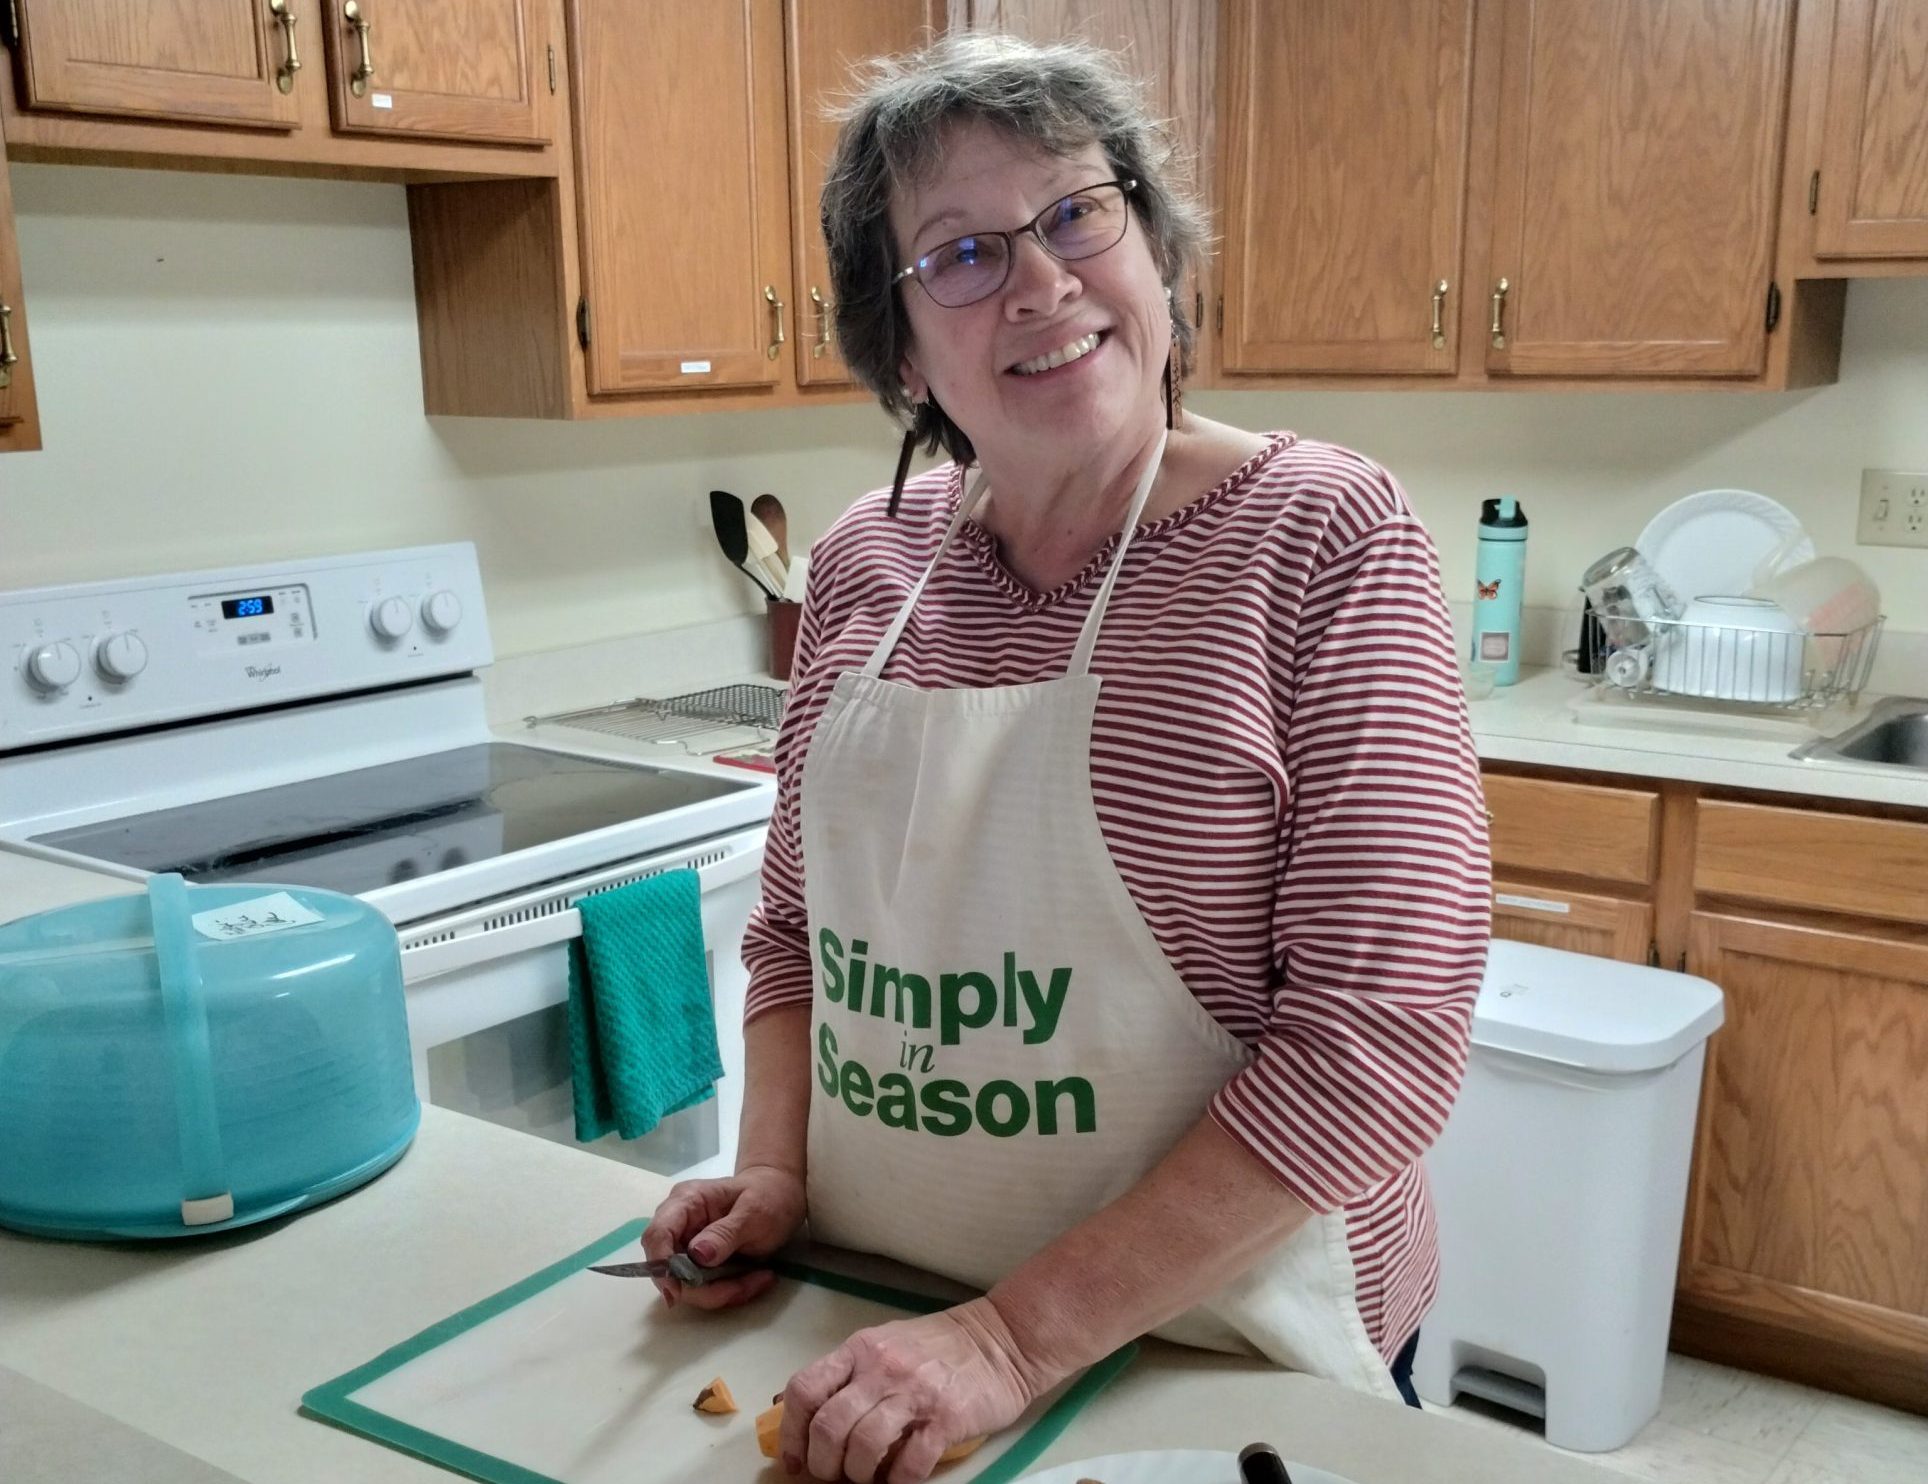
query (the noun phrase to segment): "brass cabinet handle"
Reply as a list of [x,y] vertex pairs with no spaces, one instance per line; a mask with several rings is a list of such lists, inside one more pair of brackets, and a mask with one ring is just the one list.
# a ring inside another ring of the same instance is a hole
[[1443,326],[1443,314],[1449,287],[1448,281],[1442,278],[1435,285],[1432,296],[1431,343],[1435,350],[1446,349],[1447,339]]
[[833,307],[832,303],[822,298],[816,286],[812,285],[809,290],[809,297],[817,311],[819,328],[817,338],[812,348],[812,358],[822,358],[831,347],[832,325],[831,314]]
[[296,43],[296,29],[297,19],[289,0],[269,0],[269,11],[283,28],[286,44],[286,58],[276,71],[276,83],[279,91],[285,94],[292,90],[296,74],[302,67]]
[[1503,326],[1503,314],[1506,299],[1510,289],[1509,281],[1502,276],[1495,287],[1492,298],[1491,346],[1495,349],[1506,349],[1507,341]]
[[360,52],[360,62],[350,78],[350,90],[357,98],[365,94],[369,82],[375,75],[370,46],[371,23],[363,17],[358,0],[345,0],[342,13],[349,25],[356,31]]
[[767,358],[774,360],[780,355],[780,349],[786,342],[783,320],[784,303],[777,295],[772,286],[766,285],[763,290],[763,297],[774,313],[774,337],[767,347]]
[[12,306],[0,301],[0,389],[10,385],[11,369],[19,359],[13,348],[11,333]]

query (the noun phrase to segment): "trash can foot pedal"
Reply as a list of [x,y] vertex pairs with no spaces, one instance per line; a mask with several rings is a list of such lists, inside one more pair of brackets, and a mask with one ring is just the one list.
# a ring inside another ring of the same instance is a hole
[[1453,1379],[1454,1389],[1542,1420],[1546,1417],[1545,1394],[1542,1387],[1484,1367],[1467,1366],[1457,1372]]

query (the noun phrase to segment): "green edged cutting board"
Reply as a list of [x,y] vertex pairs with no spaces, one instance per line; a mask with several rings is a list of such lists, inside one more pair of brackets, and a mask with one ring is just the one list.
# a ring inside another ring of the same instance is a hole
[[[857,1330],[951,1303],[782,1260],[775,1266],[784,1281],[752,1304],[721,1313],[662,1308],[652,1282],[587,1273],[588,1266],[620,1252],[632,1257],[646,1221],[635,1221],[305,1394],[303,1412],[487,1484],[771,1484],[788,1479],[757,1449],[753,1418],[800,1368],[828,1352]],[[1126,1346],[1047,1396],[977,1454],[932,1476],[948,1484],[1013,1484],[1061,1434],[1080,1410],[1134,1360],[1136,1346]],[[705,1384],[720,1375],[743,1409],[726,1418],[697,1413],[692,1405]]]

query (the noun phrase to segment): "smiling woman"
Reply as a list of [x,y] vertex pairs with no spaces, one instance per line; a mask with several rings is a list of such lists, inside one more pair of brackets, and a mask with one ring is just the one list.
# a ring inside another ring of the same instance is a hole
[[[1408,1394],[1409,1344],[1433,1293],[1437,1257],[1421,1158],[1445,1122],[1461,1077],[1487,940],[1490,874],[1478,776],[1432,544],[1388,473],[1349,450],[1200,419],[1176,398],[1192,339],[1175,287],[1206,233],[1131,85],[1102,53],[974,35],[872,66],[848,109],[822,203],[844,357],[916,442],[944,447],[954,462],[859,499],[813,550],[759,909],[749,931],[748,1075],[738,1174],[674,1191],[644,1240],[651,1256],[772,1252],[808,1221],[815,1239],[890,1256],[988,1291],[973,1303],[856,1336],[790,1381],[781,1429],[786,1466],[824,1478],[916,1484],[949,1444],[1002,1428],[1060,1379],[1142,1332],[1266,1357],[1389,1399]],[[699,1308],[745,1302],[762,1290],[751,1281],[664,1295]]]

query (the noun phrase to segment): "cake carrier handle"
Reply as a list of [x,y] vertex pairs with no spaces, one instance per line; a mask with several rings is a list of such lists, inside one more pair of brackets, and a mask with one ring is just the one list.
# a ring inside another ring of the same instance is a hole
[[204,1226],[231,1220],[235,1204],[225,1172],[211,1066],[211,1045],[203,983],[192,939],[192,926],[185,882],[177,872],[150,876],[147,888],[166,1030],[179,1136],[184,1194],[180,1214],[184,1226]]

